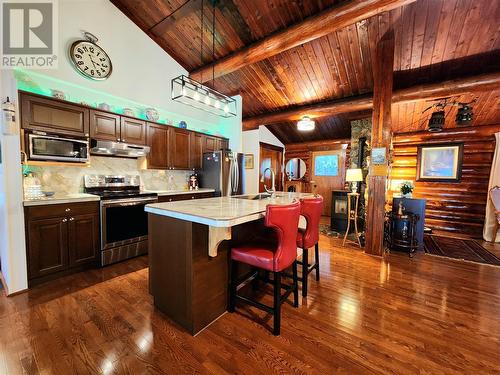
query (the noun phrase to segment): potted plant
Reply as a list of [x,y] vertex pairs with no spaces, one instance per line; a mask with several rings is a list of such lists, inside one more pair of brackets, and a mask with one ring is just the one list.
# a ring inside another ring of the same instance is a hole
[[414,185],[412,181],[406,181],[401,184],[400,190],[403,197],[410,198],[412,197],[412,193],[414,189]]

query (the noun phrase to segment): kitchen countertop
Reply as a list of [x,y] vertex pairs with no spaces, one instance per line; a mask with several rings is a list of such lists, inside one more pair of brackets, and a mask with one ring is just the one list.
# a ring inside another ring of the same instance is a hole
[[145,210],[149,213],[175,218],[207,225],[214,227],[226,228],[247,222],[257,220],[263,217],[268,204],[290,204],[294,198],[299,198],[313,195],[308,193],[298,193],[276,192],[276,197],[257,200],[241,199],[234,197],[226,197],[210,198],[195,200],[150,204],[146,206]]
[[184,194],[195,194],[204,193],[215,192],[215,189],[205,188],[200,188],[197,190],[151,190],[147,189],[143,191],[146,192],[155,193],[159,196],[177,195]]
[[51,197],[45,197],[38,199],[25,199],[23,202],[24,206],[33,206],[53,204],[76,203],[80,202],[95,201],[99,201],[100,197],[96,195],[81,193],[75,194],[56,194]]

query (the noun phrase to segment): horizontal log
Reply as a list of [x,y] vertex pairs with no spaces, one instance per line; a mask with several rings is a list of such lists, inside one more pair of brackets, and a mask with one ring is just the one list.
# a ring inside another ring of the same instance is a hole
[[212,79],[212,75],[216,78],[238,70],[245,66],[250,65],[269,58],[282,52],[319,38],[360,21],[416,1],[417,0],[353,0],[330,8],[322,12],[307,18],[301,22],[279,31],[254,43],[244,47],[244,48],[212,63],[204,66],[190,73],[191,78],[200,82],[206,82]]
[[[417,143],[428,143],[457,142],[471,142],[475,141],[484,142],[488,139],[494,141],[494,134],[500,131],[500,124],[498,125],[487,125],[463,127],[459,127],[450,129],[446,129],[437,133],[431,133],[427,131],[404,133],[398,133],[393,138],[393,144],[396,148],[397,145],[402,143],[406,145]],[[500,76],[500,72],[495,74]],[[496,83],[500,85],[500,80]]]
[[[335,115],[341,113],[366,110],[373,108],[373,99],[372,94],[347,98],[330,100],[318,103],[298,106],[279,111],[272,112],[243,119],[243,130],[250,130],[258,128],[258,126],[297,120],[306,115],[312,118]],[[446,96],[478,91],[488,91],[500,86],[500,71],[466,78],[450,80],[443,82],[419,85],[393,92],[392,103],[409,102],[434,99]],[[451,134],[466,136],[467,132],[473,130],[472,134],[494,134],[493,129],[498,126],[475,126],[455,129],[438,133],[421,132],[417,133],[402,133],[395,136],[394,142],[405,142],[415,140],[415,134],[423,140],[446,138]],[[469,128],[486,128],[484,129],[471,129]]]

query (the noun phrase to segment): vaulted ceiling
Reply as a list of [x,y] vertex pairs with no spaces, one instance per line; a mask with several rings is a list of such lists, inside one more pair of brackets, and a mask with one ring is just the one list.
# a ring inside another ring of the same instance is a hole
[[[394,87],[400,88],[476,74],[500,70],[500,1],[479,0],[407,0],[404,5],[360,21],[257,62],[250,64],[205,83],[228,95],[241,94],[243,98],[243,117],[247,118],[296,106],[371,93],[373,89],[372,66],[376,42],[386,30],[393,27],[395,34]],[[195,70],[332,7],[343,5],[350,1],[320,0],[220,0],[215,3],[215,47],[212,55],[212,7],[209,1],[191,0],[111,0],[115,5],[190,72]],[[293,121],[286,121],[265,125],[285,143],[334,138],[348,137],[350,132],[349,120],[371,115],[360,111],[317,118],[316,130],[310,133],[298,132]],[[433,103],[423,101],[394,105],[392,117],[393,132],[424,130],[429,113],[421,114],[422,110]],[[500,90],[453,98],[465,101],[474,99],[475,124],[500,123]],[[455,108],[451,108],[446,123],[447,127],[454,126],[453,121]],[[203,39],[201,29],[202,12],[203,16]]]

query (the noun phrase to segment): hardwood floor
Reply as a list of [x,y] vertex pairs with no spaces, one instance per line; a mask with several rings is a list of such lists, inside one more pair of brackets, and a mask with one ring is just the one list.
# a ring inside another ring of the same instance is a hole
[[148,290],[147,258],[143,257],[103,269],[84,272],[36,287],[28,292],[14,297],[0,296],[0,374],[99,374],[141,374],[145,373],[192,374],[344,373],[349,374],[425,373],[468,374],[498,373],[500,369],[498,351],[500,340],[500,267],[453,261],[419,254],[411,261],[406,255],[392,254],[382,258],[366,255],[358,249],[339,247],[339,240],[321,235],[321,280],[318,284],[311,276],[308,298],[296,310],[288,304],[283,305],[281,337],[274,337],[260,321],[244,317],[250,315],[265,319],[265,314],[252,308],[239,308],[237,313],[224,315],[195,338],[174,325],[154,309]]

